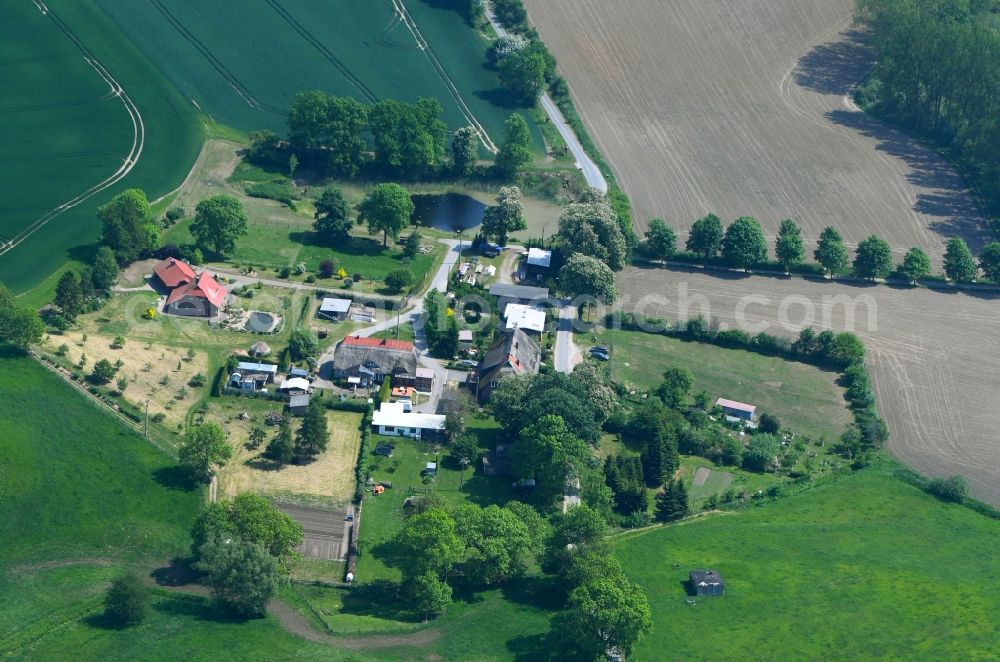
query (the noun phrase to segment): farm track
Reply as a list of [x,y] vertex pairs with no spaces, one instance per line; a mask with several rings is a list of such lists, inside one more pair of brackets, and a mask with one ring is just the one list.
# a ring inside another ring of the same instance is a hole
[[974,250],[984,242],[981,214],[954,169],[914,139],[858,110],[849,98],[856,84],[871,70],[873,59],[864,34],[851,27],[851,0],[680,0],[671,4],[637,0],[624,12],[617,5],[591,0],[528,0],[529,16],[558,59],[584,119],[632,201],[640,234],[651,218],[662,217],[684,234],[694,220],[713,210],[727,220],[747,213],[760,219],[768,236],[774,236],[781,218],[797,220],[808,243],[815,240],[824,226],[836,226],[852,246],[875,232],[890,242],[898,257],[913,245],[925,249],[938,267],[946,238],[962,235]]
[[5,243],[0,248],[0,257],[12,250],[52,220],[119,182],[131,172],[137,164],[145,145],[145,128],[140,111],[133,101],[117,81],[94,56],[80,38],[53,12],[40,0],[32,0],[41,13],[49,18],[62,33],[81,53],[87,62],[110,87],[123,104],[132,122],[134,134],[131,149],[125,156],[121,167],[109,177],[53,209],[34,221],[12,237],[5,239]]
[[281,3],[276,0],[265,0],[270,7],[278,14],[323,57],[370,102],[374,103],[379,100],[376,94],[360,79],[356,76],[320,41],[315,37],[288,12]]
[[462,113],[476,131],[479,138],[488,151],[496,155],[499,151],[495,143],[491,140],[485,128],[478,120],[467,105],[445,69],[430,46],[422,36],[416,24],[405,7],[404,0],[391,0],[398,15],[413,36],[419,49],[423,52],[456,103]]
[[211,50],[207,47],[190,32],[183,23],[172,14],[160,0],[148,0],[151,5],[160,12],[163,16],[178,33],[206,58],[206,59],[230,85],[236,93],[252,108],[258,108],[264,111],[284,116],[287,112],[268,104],[259,102],[242,82],[213,54]]

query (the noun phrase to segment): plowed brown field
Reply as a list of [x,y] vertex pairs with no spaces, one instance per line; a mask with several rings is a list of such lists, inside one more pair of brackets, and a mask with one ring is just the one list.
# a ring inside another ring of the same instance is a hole
[[[618,284],[624,296],[622,306],[673,321],[702,314],[715,317],[731,328],[742,318],[745,330],[793,336],[806,320],[814,326],[853,331],[863,339],[881,413],[891,430],[890,450],[905,463],[926,474],[942,476],[960,473],[967,478],[975,496],[1000,507],[1000,390],[997,386],[1000,368],[1000,295],[981,293],[948,293],[919,289],[897,289],[884,286],[858,286],[807,280],[688,272],[630,268],[620,274]],[[850,307],[828,298],[842,296],[858,304]],[[639,304],[643,296],[659,297]],[[854,309],[853,324],[846,312]]]
[[979,214],[956,173],[931,151],[901,133],[857,110],[849,98],[850,88],[870,70],[873,56],[851,24],[852,0],[631,0],[625,3],[602,0],[526,0],[531,20],[555,54],[575,96],[581,115],[633,202],[638,230],[643,231],[650,218],[661,217],[683,232],[695,219],[712,210],[727,220],[746,214],[758,217],[771,237],[783,217],[796,219],[811,242],[827,224],[837,227],[850,245],[875,232],[887,240],[900,255],[911,246],[923,247],[938,265],[946,237],[963,235],[974,249],[983,242],[978,230]]

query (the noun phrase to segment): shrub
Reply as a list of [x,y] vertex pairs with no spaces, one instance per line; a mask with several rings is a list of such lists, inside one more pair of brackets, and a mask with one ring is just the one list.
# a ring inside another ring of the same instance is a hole
[[286,279],[290,277],[291,273],[291,269],[288,267],[282,267],[278,273],[280,279]]
[[188,385],[195,388],[204,386],[207,380],[205,376],[200,373],[197,373],[189,379]]
[[114,579],[105,596],[105,616],[118,627],[125,627],[137,624],[143,621],[149,613],[149,592],[142,580],[136,573],[130,573]]
[[927,491],[941,499],[956,503],[963,503],[968,495],[968,486],[966,481],[961,475],[957,475],[947,478],[941,478],[930,480],[927,486]]
[[319,265],[318,275],[322,278],[327,279],[332,277],[334,273],[334,263],[330,260],[323,260]]

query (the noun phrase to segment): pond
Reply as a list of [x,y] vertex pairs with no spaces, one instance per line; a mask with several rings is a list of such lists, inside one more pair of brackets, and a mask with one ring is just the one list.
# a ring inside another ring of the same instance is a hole
[[244,328],[248,331],[262,333],[270,332],[275,325],[276,319],[273,314],[265,312],[255,311],[250,314]]
[[456,193],[446,193],[442,194],[419,194],[411,196],[415,209],[411,221],[420,226],[429,227],[448,232],[471,229],[480,225],[486,205],[467,195]]

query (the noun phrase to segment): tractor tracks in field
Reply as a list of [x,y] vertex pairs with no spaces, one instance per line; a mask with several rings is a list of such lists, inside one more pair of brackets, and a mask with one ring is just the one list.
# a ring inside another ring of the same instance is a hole
[[244,84],[192,33],[186,27],[160,0],[147,0],[155,8],[180,35],[204,57],[230,85],[236,93],[248,106],[281,116],[286,116],[287,112],[279,108],[258,101]]
[[0,256],[5,255],[54,219],[122,180],[134,169],[143,151],[145,142],[145,127],[138,107],[119,83],[64,21],[47,7],[42,0],[32,0],[41,13],[50,19],[61,33],[78,49],[86,61],[110,87],[113,95],[120,99],[133,124],[133,142],[120,167],[112,175],[58,206],[34,221],[18,233],[0,245]]

